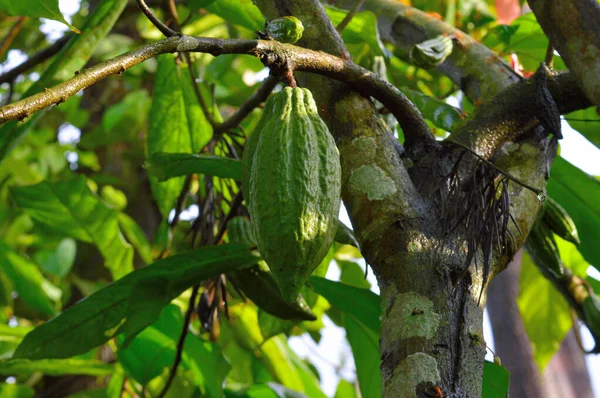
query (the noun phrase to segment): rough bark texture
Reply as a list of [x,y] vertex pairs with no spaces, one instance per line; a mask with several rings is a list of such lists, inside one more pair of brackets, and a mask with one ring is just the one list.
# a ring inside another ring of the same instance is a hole
[[579,84],[589,98],[595,105],[600,106],[600,59],[600,5],[597,0],[528,0],[530,5],[540,24],[553,45],[560,54],[571,71],[577,76]]

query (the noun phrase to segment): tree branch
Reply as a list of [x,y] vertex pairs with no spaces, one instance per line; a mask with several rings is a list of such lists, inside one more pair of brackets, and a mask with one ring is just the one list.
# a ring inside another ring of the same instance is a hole
[[54,104],[60,104],[76,93],[112,74],[120,74],[129,68],[159,54],[185,51],[210,53],[215,56],[223,54],[247,54],[257,56],[276,74],[284,73],[290,70],[306,71],[326,76],[350,84],[363,94],[372,96],[381,102],[394,114],[405,133],[407,140],[431,142],[435,140],[419,111],[403,93],[377,75],[355,64],[332,55],[270,40],[265,41],[232,39],[198,38],[187,36],[175,36],[150,44],[146,45],[82,71],[74,77],[52,88],[4,107],[0,108],[0,124],[15,119],[22,120],[37,111]]
[[25,22],[28,20],[28,17],[22,16],[17,18],[17,20],[10,29],[8,33],[5,37],[0,44],[0,58],[4,56],[4,55],[8,50],[14,39],[17,36]]
[[154,15],[150,9],[143,0],[136,0],[137,4],[140,9],[156,28],[167,37],[176,36],[180,34],[167,26]]
[[160,398],[164,397],[168,391],[177,372],[177,369],[181,361],[186,338],[188,333],[192,315],[196,305],[196,299],[200,286],[201,285],[194,285],[188,304],[188,308],[186,312],[180,337],[177,344],[176,355],[167,380],[163,388],[157,397]]
[[[488,159],[493,156],[501,146],[520,137],[525,133],[538,126],[540,122],[535,115],[537,106],[535,84],[532,80],[528,79],[511,85],[486,102],[480,105],[466,122],[459,127],[455,133],[450,136],[448,140],[460,143],[472,149],[479,155]],[[564,71],[548,81],[548,88],[556,102],[560,113],[563,114],[592,106],[577,85],[573,74]]]
[[594,104],[600,107],[600,45],[600,29],[598,25],[600,18],[600,5],[597,0],[527,0],[539,23],[553,45],[561,55],[566,64],[576,77],[579,85]]

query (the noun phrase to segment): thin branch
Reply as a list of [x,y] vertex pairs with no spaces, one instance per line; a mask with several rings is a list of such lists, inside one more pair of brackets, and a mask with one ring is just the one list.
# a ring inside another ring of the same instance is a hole
[[404,132],[407,143],[416,142],[435,143],[435,138],[417,108],[403,93],[376,74],[351,62],[329,54],[273,41],[206,38],[197,38],[183,35],[171,37],[139,48],[80,72],[74,77],[50,89],[4,107],[0,108],[0,124],[16,119],[22,120],[35,112],[53,104],[59,104],[78,92],[112,74],[121,74],[127,69],[159,54],[185,51],[210,53],[215,56],[223,54],[247,54],[257,56],[275,75],[287,73],[291,70],[305,71],[323,75],[353,86],[364,95],[372,96],[384,104],[395,116]]
[[269,95],[278,83],[279,79],[273,76],[268,76],[264,81],[260,88],[256,91],[253,94],[230,118],[221,123],[214,126],[214,131],[220,133],[236,127],[242,122],[244,118],[263,102],[264,102]]
[[346,15],[342,21],[338,24],[336,28],[337,32],[341,34],[341,33],[347,26],[350,23],[354,16],[363,5],[365,1],[366,0],[357,0],[353,7],[352,8]]
[[19,65],[1,75],[0,76],[0,84],[11,81],[28,70],[45,61],[59,52],[72,36],[72,34],[67,34],[50,46],[43,49],[30,57],[25,61]]
[[139,8],[158,30],[162,32],[166,37],[170,37],[179,35],[180,34],[167,26],[154,15],[150,9],[143,0],[136,0]]
[[544,60],[544,62],[551,70],[553,67],[554,51],[554,47],[550,41],[548,44]]
[[165,385],[157,397],[158,398],[163,398],[168,391],[176,375],[177,369],[182,359],[182,355],[186,338],[188,333],[192,315],[194,311],[196,303],[196,300],[200,285],[195,285],[193,288],[190,299],[189,298],[188,308],[185,315],[184,322],[180,337],[177,344],[176,355],[167,380]]
[[17,20],[10,29],[8,33],[5,37],[0,45],[0,58],[4,56],[4,55],[8,50],[14,39],[17,36],[25,22],[28,20],[28,17],[22,16],[17,19]]

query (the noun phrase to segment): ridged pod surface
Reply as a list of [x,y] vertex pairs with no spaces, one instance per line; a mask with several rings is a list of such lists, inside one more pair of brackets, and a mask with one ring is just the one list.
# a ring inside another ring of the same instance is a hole
[[[229,279],[250,299],[260,308],[270,314],[285,320],[294,320],[301,321],[306,320],[313,321],[317,319],[309,306],[300,294],[294,303],[287,302],[282,296],[277,284],[269,268],[264,261],[261,260],[255,265],[249,268],[239,269],[228,274]],[[256,245],[252,232],[250,223],[246,218],[237,216],[231,219],[227,224],[227,229],[230,242],[235,243],[243,243],[251,245]]]
[[255,237],[261,254],[269,266],[285,299],[289,301],[295,300],[306,280],[323,259],[332,243],[335,235],[340,202],[341,180],[341,169],[337,147],[325,124],[320,118],[311,93],[307,89],[287,87],[274,95],[264,108],[263,118],[265,122],[259,131],[255,131],[258,141],[250,159],[246,159],[244,163],[249,165],[249,180],[245,181],[249,189],[249,208]]

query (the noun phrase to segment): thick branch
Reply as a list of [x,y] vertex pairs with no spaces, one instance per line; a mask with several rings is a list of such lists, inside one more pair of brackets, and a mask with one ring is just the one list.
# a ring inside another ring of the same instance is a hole
[[600,5],[597,0],[527,0],[541,26],[553,45],[561,55],[567,65],[577,78],[578,83],[588,97],[595,105],[600,106],[600,28],[598,24],[600,20]]
[[175,36],[142,47],[82,71],[74,77],[54,87],[43,92],[6,106],[0,109],[0,123],[15,119],[22,119],[37,111],[53,104],[59,104],[78,92],[110,75],[123,73],[127,69],[159,54],[180,51],[200,52],[209,53],[215,56],[223,54],[248,54],[260,57],[264,64],[280,74],[290,69],[320,74],[352,85],[362,93],[374,97],[381,102],[394,114],[408,138],[419,141],[430,141],[434,139],[421,114],[408,98],[393,86],[375,74],[353,63],[323,52],[319,52],[273,41],[202,38],[197,38],[186,36]]
[[[409,63],[409,50],[416,44],[442,34],[451,35],[457,38],[457,43],[454,47],[453,52],[437,69],[448,77],[459,86],[473,104],[479,99],[490,98],[509,84],[517,82],[519,77],[501,57],[463,32],[429,14],[395,0],[367,0],[362,8],[371,11],[377,16],[380,35],[382,40],[392,42],[396,48],[395,53]],[[348,9],[354,5],[355,0],[337,0],[336,4]]]
[[[488,101],[479,106],[473,115],[451,135],[448,139],[462,144],[472,149],[481,156],[490,159],[502,145],[516,139],[533,128],[539,125],[539,120],[535,117],[537,106],[535,84],[530,80],[523,80],[518,83],[511,85]],[[556,103],[561,114],[568,113],[575,110],[587,108],[591,105],[577,85],[574,76],[569,72],[559,74],[548,82],[548,87]]]

